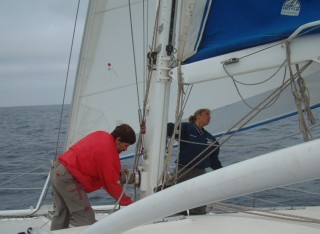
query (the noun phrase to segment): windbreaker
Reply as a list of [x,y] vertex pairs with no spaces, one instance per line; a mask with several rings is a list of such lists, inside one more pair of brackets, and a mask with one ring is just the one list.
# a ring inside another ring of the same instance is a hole
[[[115,200],[118,200],[122,193],[123,189],[119,182],[121,167],[118,150],[117,150],[115,141],[112,135],[103,131],[97,131],[88,135],[70,147],[70,149],[60,156],[58,159],[67,169],[72,175],[84,188],[89,193],[95,191],[103,187]],[[128,205],[132,203],[132,200],[124,194],[123,195],[119,205]]]
[[[204,169],[210,167],[214,170],[222,168],[222,166],[218,156],[220,149],[219,143],[216,138],[204,129],[201,131],[195,124],[187,122],[181,123],[181,140],[180,144],[179,165],[191,167],[195,165],[199,168],[203,168]],[[170,136],[173,134],[174,123],[168,123],[167,128],[167,135]],[[215,146],[211,146],[205,153],[201,153],[207,149],[208,145],[212,144],[213,142]],[[207,156],[207,152],[211,152],[209,156]],[[199,158],[195,159],[199,154],[201,154]]]

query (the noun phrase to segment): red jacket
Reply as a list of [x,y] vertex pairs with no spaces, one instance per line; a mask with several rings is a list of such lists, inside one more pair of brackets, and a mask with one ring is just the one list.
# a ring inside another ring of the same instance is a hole
[[[90,134],[76,143],[67,151],[58,158],[58,159],[84,188],[85,188],[86,192],[93,192],[103,187],[114,199],[118,200],[123,190],[122,186],[118,183],[120,176],[121,165],[120,163],[119,154],[117,150],[115,141],[112,135],[103,131],[98,131]],[[132,200],[124,194],[120,202],[120,205],[128,205],[132,203]]]

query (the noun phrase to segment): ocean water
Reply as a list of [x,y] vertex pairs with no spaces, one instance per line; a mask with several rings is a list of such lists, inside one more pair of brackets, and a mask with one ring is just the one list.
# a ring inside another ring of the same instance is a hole
[[[64,151],[63,149],[70,106],[65,106],[62,111],[61,105],[51,106],[11,107],[0,107],[0,114],[0,199],[0,210],[24,209],[36,206],[44,184],[50,169],[50,161]],[[221,147],[220,159],[224,167],[232,164],[275,150],[293,145],[302,141],[302,137],[299,133],[299,129],[296,116],[284,120],[237,134],[232,140]],[[320,205],[320,179],[315,181],[307,182],[261,192],[228,200],[226,202],[242,205],[269,206],[269,207],[280,206],[292,207],[293,206]],[[92,205],[113,204],[114,200],[102,189],[89,195]],[[45,204],[52,203],[51,188],[46,193]],[[320,127],[315,127],[312,131],[314,138],[320,138]],[[131,167],[133,159],[122,161],[123,167]],[[130,196],[133,192],[133,188],[128,185],[126,191]],[[315,113],[318,123],[320,120],[320,112],[316,109]]]

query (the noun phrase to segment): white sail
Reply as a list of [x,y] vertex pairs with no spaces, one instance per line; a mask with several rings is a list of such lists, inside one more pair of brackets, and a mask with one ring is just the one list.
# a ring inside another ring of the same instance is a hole
[[[139,112],[138,99],[142,103],[146,72],[146,53],[149,51],[147,45],[151,43],[156,11],[156,1],[150,1],[145,4],[143,0],[130,1],[130,5],[127,0],[104,1],[91,1],[88,12],[81,52],[79,60],[77,76],[71,114],[70,124],[68,132],[67,147],[68,147],[92,131],[99,130],[111,131],[118,125],[122,123],[128,123],[137,131],[139,125],[138,110]],[[148,11],[148,15],[143,13]]]

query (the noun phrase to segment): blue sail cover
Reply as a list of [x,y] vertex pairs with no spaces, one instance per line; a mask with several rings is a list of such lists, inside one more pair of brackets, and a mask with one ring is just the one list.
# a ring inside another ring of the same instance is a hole
[[[320,0],[213,0],[201,41],[197,53],[185,61],[185,63],[190,63],[227,53],[251,47],[276,41],[289,37],[296,29],[302,25],[313,21],[320,20]],[[318,28],[310,33],[319,32]]]

